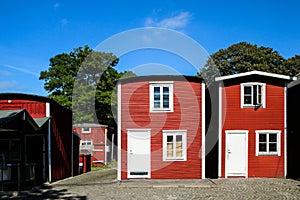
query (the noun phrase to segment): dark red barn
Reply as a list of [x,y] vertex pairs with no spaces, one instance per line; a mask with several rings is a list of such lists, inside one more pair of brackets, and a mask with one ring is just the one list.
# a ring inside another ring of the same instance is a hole
[[72,112],[64,108],[49,98],[33,95],[26,94],[6,93],[0,95],[0,145],[1,164],[8,170],[1,171],[7,176],[5,181],[17,181],[19,186],[30,180],[37,184],[47,181],[51,182],[55,181],[78,174],[79,166],[79,136],[72,133]]

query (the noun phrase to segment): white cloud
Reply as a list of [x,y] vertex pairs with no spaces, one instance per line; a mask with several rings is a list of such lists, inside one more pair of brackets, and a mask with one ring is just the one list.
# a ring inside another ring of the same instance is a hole
[[176,29],[180,29],[186,27],[190,21],[192,17],[192,14],[188,12],[180,12],[179,14],[168,18],[166,18],[159,20],[154,19],[150,17],[146,18],[145,22],[145,26],[151,26],[165,28]]
[[55,3],[53,6],[54,10],[55,10],[60,7],[60,4],[59,3]]
[[17,83],[16,81],[4,81],[0,82],[0,88],[1,90],[5,90],[13,88]]
[[39,76],[39,73],[37,73],[30,71],[26,69],[20,68],[22,67],[17,67],[10,65],[2,65],[8,68],[16,70],[24,73],[33,75],[38,76]]
[[10,72],[6,71],[0,71],[0,75],[3,76],[8,76],[12,75]]
[[60,24],[63,26],[67,25],[69,22],[68,20],[64,18],[65,19],[60,20]]

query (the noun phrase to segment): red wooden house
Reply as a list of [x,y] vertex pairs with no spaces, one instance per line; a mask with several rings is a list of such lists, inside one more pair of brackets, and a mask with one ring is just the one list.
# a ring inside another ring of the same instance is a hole
[[79,134],[81,139],[80,144],[80,154],[83,155],[90,155],[91,157],[91,165],[94,166],[99,166],[106,165],[107,163],[107,155],[106,150],[108,149],[107,134],[107,126],[93,123],[84,123],[80,124],[77,124],[73,125],[74,130]]
[[205,137],[205,85],[201,78],[182,76],[145,76],[143,77],[135,77],[121,80],[118,85],[118,180],[142,178],[151,179],[200,179],[205,177],[205,149],[204,145]]
[[286,138],[287,122],[286,110],[287,100],[287,83],[295,79],[288,76],[257,71],[251,71],[234,75],[219,77],[215,79],[219,84],[219,137],[218,176],[223,178],[232,177],[285,177],[287,169],[287,142]]
[[51,99],[44,97],[26,94],[8,93],[2,93],[0,97],[0,156],[1,154],[0,164],[5,167],[7,171],[4,170],[0,173],[5,173],[7,177],[6,180],[16,180],[19,186],[25,181],[32,180],[37,184],[47,181],[51,182],[78,174],[79,164],[79,137],[73,134],[72,129],[72,112],[64,108]]

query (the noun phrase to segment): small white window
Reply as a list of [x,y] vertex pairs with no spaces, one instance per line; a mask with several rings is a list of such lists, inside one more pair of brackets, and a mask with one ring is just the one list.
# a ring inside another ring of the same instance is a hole
[[265,83],[242,83],[241,86],[241,108],[253,107],[256,108],[265,108],[266,106],[266,94]]
[[163,130],[163,161],[186,161],[186,150],[187,152],[186,145],[186,130]]
[[167,112],[173,112],[173,82],[157,82],[153,83],[150,83],[150,112],[162,112],[160,111]]
[[91,133],[91,128],[87,127],[83,127],[82,129],[82,133]]
[[82,140],[81,142],[81,146],[91,146],[93,144],[92,141],[93,140]]
[[280,139],[281,131],[277,130],[259,130],[257,131],[256,132],[256,156],[263,155],[275,155],[280,156]]

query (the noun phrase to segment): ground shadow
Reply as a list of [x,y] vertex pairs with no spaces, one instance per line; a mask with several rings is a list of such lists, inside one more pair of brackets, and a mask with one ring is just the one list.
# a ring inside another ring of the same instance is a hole
[[72,194],[65,189],[57,190],[55,189],[51,186],[43,185],[43,186],[26,191],[14,192],[4,192],[0,193],[0,199],[26,199],[35,200],[54,199],[59,199],[78,200],[85,200],[88,198],[85,196],[76,195]]

